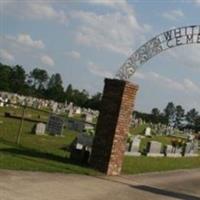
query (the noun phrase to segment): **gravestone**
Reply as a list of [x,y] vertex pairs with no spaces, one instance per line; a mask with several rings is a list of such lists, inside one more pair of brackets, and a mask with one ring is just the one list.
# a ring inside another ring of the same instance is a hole
[[84,119],[86,122],[92,123],[93,121],[93,115],[88,113],[86,113]]
[[194,154],[198,154],[199,150],[199,144],[198,140],[194,140],[194,144],[193,151]]
[[194,142],[190,142],[186,143],[185,153],[183,154],[187,157],[192,156],[198,156],[198,141],[192,141]]
[[52,106],[52,112],[55,113],[56,112],[58,107],[58,103],[56,102],[54,102]]
[[75,110],[75,114],[76,114],[80,115],[82,112],[80,107],[76,107]]
[[64,122],[63,118],[59,117],[55,115],[50,115],[47,125],[46,130],[48,132],[51,134],[56,135],[61,135],[62,133]]
[[164,156],[164,154],[161,154],[161,152],[162,144],[160,142],[152,141],[151,140],[150,146],[149,153],[148,151],[148,156],[154,156],[157,157],[155,156],[161,157],[159,156]]
[[38,135],[44,135],[45,134],[46,126],[44,123],[37,123],[35,129],[35,134]]
[[38,109],[38,101],[36,100],[34,100],[32,106],[33,108]]
[[88,122],[84,123],[84,129],[89,130],[94,130],[95,125],[91,123],[86,123]]
[[90,158],[91,152],[93,141],[93,137],[82,133],[81,133],[77,135],[77,136],[70,146],[70,159],[77,162],[84,163],[88,163]]
[[73,109],[73,104],[74,103],[70,102],[67,107],[67,110]]
[[151,128],[149,127],[148,126],[145,130],[145,136],[150,137],[151,135]]
[[68,129],[75,131],[82,132],[84,131],[82,130],[86,127],[85,126],[84,122],[78,120],[72,119],[68,119],[67,121],[67,125]]
[[89,135],[85,134],[81,134],[83,133],[77,135],[77,144],[79,144],[83,146],[81,147],[85,147],[86,150],[91,151],[92,146],[93,142],[93,137]]
[[183,154],[183,147],[176,147],[176,148],[175,152],[174,157],[181,157]]
[[192,151],[192,143],[190,142],[188,142],[186,143],[185,154],[190,154]]
[[[166,156],[169,157],[175,157],[178,155],[175,154],[176,150],[176,148],[171,145],[167,145],[166,152]],[[180,156],[180,155],[179,154],[179,156]]]
[[125,155],[134,156],[139,156],[142,154],[139,152],[140,148],[141,139],[137,137],[136,137],[134,138],[133,138],[132,142],[130,144],[129,148],[127,152],[125,152]]
[[73,108],[70,108],[68,113],[68,117],[73,117],[74,116],[74,112]]
[[2,97],[0,97],[0,107],[4,107],[4,101]]
[[171,145],[167,145],[166,151],[166,155],[172,154],[174,150],[174,147]]

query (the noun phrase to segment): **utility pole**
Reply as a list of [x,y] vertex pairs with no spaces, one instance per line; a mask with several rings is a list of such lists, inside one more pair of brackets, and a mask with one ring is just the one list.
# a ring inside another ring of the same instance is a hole
[[24,120],[25,110],[26,106],[25,105],[21,108],[23,108],[22,113],[20,125],[17,136],[17,138],[16,142],[19,146],[21,137],[23,126]]

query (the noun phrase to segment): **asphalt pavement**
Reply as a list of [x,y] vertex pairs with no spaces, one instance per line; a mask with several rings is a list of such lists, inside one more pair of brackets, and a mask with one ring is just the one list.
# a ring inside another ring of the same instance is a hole
[[97,177],[73,174],[68,175],[59,173],[27,172],[19,171],[0,170],[0,200],[108,200],[172,200],[176,199],[181,200],[200,200],[200,169],[193,170],[183,170],[171,172],[157,173],[130,176],[124,175],[112,177],[100,176]]

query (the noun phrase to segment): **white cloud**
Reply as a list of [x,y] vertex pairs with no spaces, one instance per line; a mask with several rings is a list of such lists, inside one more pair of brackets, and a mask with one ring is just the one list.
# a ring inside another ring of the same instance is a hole
[[194,83],[194,82],[189,79],[184,79],[183,86],[184,84],[185,89],[189,91],[190,92],[195,92],[200,93],[200,87]]
[[36,40],[34,41],[31,37],[31,36],[25,33],[21,34],[20,33],[16,39],[16,41],[20,43],[21,44],[29,46],[35,48],[39,48],[41,49],[45,47],[44,43],[40,40]]
[[200,45],[196,44],[195,45],[185,46],[180,47],[176,49],[170,49],[172,50],[168,51],[168,55],[172,58],[170,59],[174,58],[177,62],[182,64],[183,65],[187,67],[196,69],[200,70]]
[[53,66],[55,65],[53,64],[55,64],[53,59],[49,56],[47,55],[43,55],[41,58],[42,63],[46,65]]
[[97,65],[92,62],[89,62],[88,65],[88,69],[91,73],[96,75],[102,77],[112,78],[113,77],[112,73],[103,69],[101,69],[103,68]]
[[139,73],[134,75],[136,75],[135,77],[139,79],[145,79],[143,80],[154,82],[165,88],[169,88],[170,90],[181,91],[179,92],[190,93],[196,93],[200,94],[200,86],[199,86],[191,80],[188,78],[184,78],[183,81],[179,81],[175,80],[172,79],[162,75],[155,72],[149,72],[146,74]]
[[65,52],[65,56],[66,54],[67,56],[77,60],[80,59],[81,56],[79,52],[75,51],[71,51],[69,52]]
[[67,17],[63,10],[58,10],[53,7],[53,2],[47,1],[25,1],[11,0],[13,1],[9,1],[6,3],[0,3],[3,8],[2,7],[3,13],[1,14],[15,16],[22,19],[26,19],[43,20],[52,20],[57,21],[63,23],[67,22]]
[[193,0],[196,4],[196,5],[200,6],[200,0]]
[[[79,20],[82,24],[79,26],[75,35],[76,39],[76,42],[83,45],[90,46],[103,49],[107,49],[114,52],[120,53],[127,56],[132,52],[132,48],[143,38],[145,31],[149,31],[149,26],[145,25],[141,26],[138,22],[135,15],[133,9],[125,1],[121,1],[126,3],[127,9],[131,10],[125,13],[120,10],[103,14],[98,14],[93,12],[75,11],[70,14],[71,18]],[[100,4],[118,5],[117,1],[104,1]],[[94,3],[100,3],[100,1],[96,2]]]
[[9,43],[17,43],[19,45],[26,47],[36,48],[39,49],[43,49],[45,46],[42,40],[33,40],[31,36],[29,34],[25,33],[22,33],[17,36],[5,36],[5,40]]
[[4,60],[2,61],[10,62],[14,61],[15,58],[14,57],[11,53],[4,49],[0,49],[0,59]]
[[143,79],[147,78],[145,77],[147,76],[143,73],[139,72],[136,71],[134,75],[134,78]]
[[118,10],[122,11],[126,13],[132,13],[133,11],[133,10],[128,4],[126,0],[87,0],[89,3],[94,4],[100,5],[112,8]]
[[[11,52],[13,56],[14,54],[15,59],[18,63],[16,64],[23,64],[25,59],[26,61],[27,59],[28,65],[31,65],[33,60],[34,59],[38,60],[38,57],[40,60],[41,54],[42,53],[44,53],[43,47],[45,46],[43,42],[40,40],[33,40],[31,36],[27,34],[20,34],[16,36],[11,36],[5,35],[7,36],[1,36],[0,34],[0,40],[1,48],[2,46],[4,50],[5,48],[10,55]],[[29,59],[29,63],[28,61]]]
[[150,71],[149,76],[147,76],[148,78],[154,81],[159,82],[159,84],[161,84],[166,87],[174,90],[184,91],[184,86],[181,82],[180,84],[179,82],[169,78],[161,75],[157,73],[153,72],[151,72]]
[[162,16],[167,19],[170,20],[175,21],[179,20],[179,19],[184,17],[184,14],[182,10],[178,9],[176,10],[171,10],[167,12],[164,12]]

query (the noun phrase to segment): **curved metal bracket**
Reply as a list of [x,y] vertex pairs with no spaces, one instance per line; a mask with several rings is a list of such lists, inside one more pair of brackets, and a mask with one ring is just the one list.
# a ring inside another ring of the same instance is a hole
[[200,25],[190,25],[192,26],[188,26],[172,29],[162,33],[156,36],[147,42],[135,51],[125,62],[118,71],[115,77],[122,80],[127,80],[136,72],[137,68],[144,64],[145,63],[150,59],[156,55],[168,49],[173,48],[179,46],[190,44],[200,44]]

